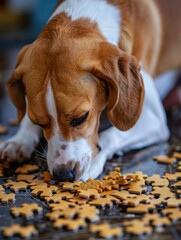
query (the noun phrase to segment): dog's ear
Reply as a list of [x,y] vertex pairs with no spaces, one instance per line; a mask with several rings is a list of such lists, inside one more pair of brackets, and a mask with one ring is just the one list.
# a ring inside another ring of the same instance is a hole
[[10,98],[17,109],[18,115],[18,122],[20,122],[24,116],[26,112],[26,107],[25,92],[24,87],[22,82],[23,70],[23,60],[25,53],[26,53],[29,46],[28,44],[27,46],[23,47],[19,53],[17,63],[15,69],[7,83],[7,88]]
[[121,130],[127,130],[131,128],[135,124],[139,117],[141,112],[144,98],[144,87],[141,74],[140,73],[140,67],[135,57],[127,54],[119,49],[115,46],[111,44],[106,43],[102,43],[99,50],[99,63],[95,66],[93,70],[93,74],[98,78],[102,80],[106,81],[108,88],[108,106],[107,110],[108,112],[108,116],[110,120],[114,126]]

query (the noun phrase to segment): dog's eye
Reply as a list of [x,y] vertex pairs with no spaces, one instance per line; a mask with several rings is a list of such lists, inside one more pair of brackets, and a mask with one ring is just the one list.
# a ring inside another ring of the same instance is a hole
[[73,119],[70,124],[72,127],[76,127],[82,124],[83,123],[84,123],[88,116],[89,112],[86,112],[84,115],[79,118]]

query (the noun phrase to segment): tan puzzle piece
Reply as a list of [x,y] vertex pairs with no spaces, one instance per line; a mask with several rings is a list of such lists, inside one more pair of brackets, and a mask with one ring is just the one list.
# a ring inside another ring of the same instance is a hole
[[90,222],[95,222],[100,220],[100,218],[98,214],[99,214],[99,210],[92,206],[90,206],[87,204],[82,206],[81,206],[78,212],[78,218],[83,219]]
[[153,187],[153,189],[150,193],[151,195],[158,196],[161,198],[165,198],[164,199],[175,197],[175,194],[171,192],[169,188],[167,187]]
[[16,178],[17,181],[23,181],[29,183],[31,183],[36,176],[35,175],[23,174],[19,174]]
[[0,125],[0,135],[6,134],[8,132],[8,128],[1,124]]
[[77,214],[76,209],[72,208],[68,208],[70,209],[61,210],[61,211],[59,210],[53,211],[49,213],[46,214],[46,218],[47,216],[51,221],[55,221],[55,220],[60,218],[63,217],[67,219],[73,219]]
[[152,226],[157,227],[170,225],[171,224],[170,220],[166,217],[163,217],[155,219],[154,220],[152,223]]
[[111,190],[109,191],[104,191],[101,193],[100,194],[101,197],[111,196],[113,194],[119,192],[116,190]]
[[33,235],[37,235],[38,233],[37,229],[32,225],[28,226],[21,226],[17,224],[13,224],[13,225],[6,227],[3,229],[3,235],[6,237],[13,237],[14,235],[18,235],[23,238],[29,238],[33,236]]
[[179,152],[173,152],[172,157],[179,159],[181,159],[181,153]]
[[3,166],[4,165],[0,164],[0,178],[3,177],[4,177],[3,172]]
[[49,202],[52,203],[56,203],[62,201],[60,200],[65,200],[70,199],[74,197],[74,194],[73,194],[69,192],[59,192],[61,193],[57,193],[50,197],[45,197],[46,202],[49,203]]
[[147,179],[148,175],[147,175],[141,171],[136,171],[135,174],[136,175],[138,176],[138,180],[142,181],[143,180]]
[[140,195],[139,195],[135,197],[132,198],[128,198],[121,203],[124,205],[136,206],[139,205],[141,203],[149,203],[150,201],[150,196],[144,195],[146,194],[142,194]]
[[79,197],[88,199],[91,198],[99,198],[100,196],[100,195],[97,190],[93,189],[89,189],[87,190],[79,190],[78,193]]
[[28,184],[22,181],[16,182],[15,182],[11,180],[7,180],[7,183],[3,184],[4,187],[9,188],[11,188],[9,189],[15,192],[17,192],[21,190],[22,191],[26,191],[26,190],[28,186]]
[[172,164],[176,162],[176,158],[174,157],[170,157],[163,155],[159,155],[161,156],[154,156],[153,159],[154,160],[158,162],[159,163],[168,164]]
[[19,216],[23,216],[27,219],[29,219],[33,217],[34,215],[34,213],[39,213],[39,214],[43,211],[42,207],[38,206],[39,205],[35,203],[29,204],[23,203],[25,204],[20,205],[22,206],[18,208],[16,207],[10,209],[10,210],[13,215],[13,216],[17,217]]
[[176,183],[171,185],[172,187],[177,188],[181,188],[181,181],[179,181]]
[[109,191],[113,189],[118,189],[119,188],[119,184],[116,183],[116,180],[110,179],[104,179],[106,180],[102,180],[101,190],[102,189],[104,191]]
[[0,202],[5,203],[7,203],[11,201],[14,202],[15,200],[15,194],[13,193],[6,194],[5,192],[1,191],[0,194]]
[[89,200],[89,204],[92,206],[95,206],[103,208],[107,207],[111,208],[113,206],[113,202],[109,199],[105,198],[97,198],[97,199],[90,201]]
[[177,171],[181,171],[181,167],[180,165],[177,167]]
[[83,182],[81,181],[76,181],[72,182],[60,182],[59,185],[64,187],[62,187],[63,189],[64,190],[69,190],[70,191],[74,189],[74,187],[78,186]]
[[81,219],[58,219],[53,223],[53,227],[58,228],[66,227],[68,230],[77,231],[78,229],[86,227],[87,225],[85,221]]
[[146,225],[158,218],[160,218],[160,215],[157,213],[148,213],[146,214],[145,214],[141,220],[145,225]]
[[181,179],[181,172],[175,172],[174,174],[166,173],[163,177],[168,179],[170,181],[175,181],[179,179]]
[[94,233],[98,233],[98,236],[105,239],[109,238],[118,237],[122,236],[123,233],[122,228],[118,227],[114,227],[114,228],[109,225],[110,224],[104,223],[103,224],[95,225],[90,225],[89,230],[90,232]]
[[84,185],[84,189],[79,189],[81,190],[95,189],[98,191],[100,190],[102,183],[102,181],[92,179],[88,179],[85,184],[87,185],[86,189],[85,188],[85,187],[84,183],[82,183],[78,186],[82,187],[81,186],[83,187]]
[[158,197],[160,198],[156,198],[150,199],[149,203],[155,206],[160,206],[160,205],[165,203],[166,200],[164,198]]
[[44,172],[40,174],[40,177],[44,179],[45,182],[50,182],[53,178],[53,177],[50,172],[46,171],[44,171]]
[[79,205],[83,205],[87,203],[88,201],[88,199],[79,197],[80,196],[74,196],[73,198],[69,199],[69,202],[75,203]]
[[130,183],[130,184],[126,186],[126,189],[128,189],[128,192],[134,194],[141,194],[147,191],[147,187],[145,185],[144,187],[142,186],[146,184],[143,183],[142,179],[141,181],[133,182]]
[[17,173],[26,174],[35,172],[39,170],[39,167],[36,165],[29,164],[25,164],[22,166],[17,168],[15,172]]
[[63,210],[70,207],[74,207],[76,205],[73,203],[62,200],[58,203],[53,203],[49,204],[49,207],[54,211],[59,210]]
[[153,186],[160,186],[158,187],[166,186],[166,188],[169,184],[168,180],[160,177],[160,175],[156,174],[155,174],[150,177],[146,179],[146,183],[151,184]]
[[120,200],[118,198],[108,195],[106,196],[105,197],[105,198],[111,201],[115,204],[121,203],[120,202]]
[[110,172],[109,173],[109,174],[104,176],[103,179],[106,180],[110,179],[114,180],[122,176],[120,172],[116,171],[112,171]]
[[165,208],[167,209],[163,209],[162,212],[164,215],[168,215],[168,217],[171,221],[175,222],[179,220],[181,220],[181,210],[177,208]]
[[132,194],[125,190],[121,190],[123,191],[113,191],[115,192],[110,195],[113,196],[121,200],[126,200],[124,199],[136,197],[136,195],[134,194]]
[[148,226],[145,226],[143,222],[139,220],[132,220],[134,221],[127,222],[126,225],[125,229],[126,233],[129,233],[135,235],[150,234],[152,231],[152,227]]
[[34,196],[38,196],[38,195],[43,198],[47,197],[51,197],[53,194],[54,193],[58,190],[58,187],[53,185],[49,186],[45,183],[44,183],[42,184],[41,184],[37,186],[33,186],[30,188],[34,190],[31,191],[31,194]]
[[181,206],[181,199],[172,198],[168,198],[170,199],[165,200],[165,202],[168,208],[169,207],[173,207],[173,208]]
[[33,179],[29,184],[28,182],[28,186],[31,186],[29,187],[33,186],[37,186],[43,183],[44,183],[44,181],[39,179]]
[[142,203],[138,205],[133,207],[128,207],[127,209],[127,213],[148,213],[150,209],[151,210],[155,209],[155,206],[152,204],[142,204]]
[[0,187],[0,192],[5,190],[3,186],[1,184]]

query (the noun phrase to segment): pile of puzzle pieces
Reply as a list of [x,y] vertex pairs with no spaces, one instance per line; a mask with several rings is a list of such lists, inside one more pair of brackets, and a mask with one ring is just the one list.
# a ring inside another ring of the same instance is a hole
[[[177,163],[177,171],[171,174],[166,172],[164,176],[160,176],[156,174],[149,176],[139,171],[122,175],[119,168],[116,168],[101,180],[96,180],[90,179],[85,183],[81,181],[69,182],[58,182],[54,181],[50,173],[46,172],[40,173],[40,169],[37,165],[25,164],[17,168],[15,174],[14,179],[5,179],[3,184],[0,187],[0,202],[4,204],[11,202],[15,204],[10,210],[12,217],[19,218],[25,218],[25,224],[21,226],[17,224],[13,224],[4,228],[2,233],[6,237],[10,237],[17,235],[23,238],[28,238],[39,233],[36,225],[29,224],[29,220],[33,221],[37,216],[46,217],[51,223],[53,228],[59,229],[64,228],[70,231],[77,231],[85,227],[90,233],[95,234],[102,238],[110,238],[122,236],[127,233],[135,235],[149,234],[155,229],[169,225],[181,219],[181,201],[180,197],[181,193],[181,153],[174,152],[171,157],[163,156],[155,156],[153,159],[159,162],[167,164]],[[122,221],[112,225],[101,220],[100,215],[101,209],[110,209],[115,206],[126,214],[136,214],[140,217]],[[48,210],[46,211],[36,203],[23,203],[19,206],[16,206],[16,194],[20,191],[29,192],[33,198],[37,198],[44,202]],[[3,165],[0,163],[0,177],[3,178]]]

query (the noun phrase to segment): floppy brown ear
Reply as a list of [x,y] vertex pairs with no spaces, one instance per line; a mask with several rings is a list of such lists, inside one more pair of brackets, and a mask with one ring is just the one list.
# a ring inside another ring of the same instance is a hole
[[23,63],[22,65],[24,55],[27,50],[28,46],[24,46],[26,47],[23,47],[18,56],[18,58],[16,66],[14,71],[7,83],[7,88],[10,98],[17,109],[18,115],[18,122],[20,122],[24,116],[26,111],[26,104],[24,87],[22,82],[23,68]]
[[127,130],[131,128],[135,124],[139,117],[141,112],[144,98],[144,88],[141,74],[140,73],[140,67],[135,57],[127,54],[119,49],[115,46],[111,44],[103,43],[100,47],[99,55],[100,59],[99,63],[94,69],[94,74],[100,79],[106,81],[108,88],[108,106],[107,110],[108,116],[110,120],[114,126],[121,130]]

